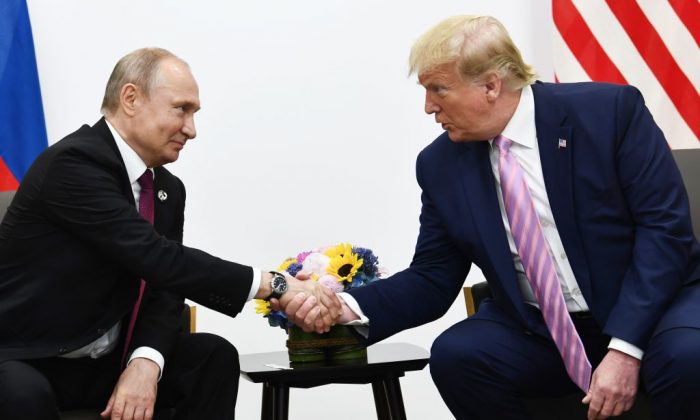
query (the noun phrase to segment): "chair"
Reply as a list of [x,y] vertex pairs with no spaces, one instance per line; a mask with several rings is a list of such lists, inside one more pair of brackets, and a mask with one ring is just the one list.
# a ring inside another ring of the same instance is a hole
[[1,222],[14,196],[15,192],[13,191],[3,191],[5,192],[0,192],[0,220]]
[[[700,238],[700,149],[681,149],[671,151],[680,171],[688,193],[694,234],[696,238]],[[535,418],[544,420],[569,419],[578,418],[585,419],[586,415],[580,402],[581,397],[578,393],[559,398],[524,399],[524,403]],[[481,282],[469,287],[464,287],[464,294],[468,316],[473,315],[478,309],[479,304],[486,298],[492,296],[487,282]],[[641,420],[651,419],[648,397],[644,393],[640,393],[634,407],[618,419]]]

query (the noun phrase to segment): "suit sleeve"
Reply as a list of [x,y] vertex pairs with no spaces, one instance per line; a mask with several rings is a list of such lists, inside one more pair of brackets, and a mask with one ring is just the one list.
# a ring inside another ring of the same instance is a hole
[[685,281],[693,241],[688,200],[681,177],[662,132],[654,122],[639,92],[630,87],[621,90],[616,103],[616,111],[618,116],[616,157],[618,177],[628,207],[635,224],[634,241],[630,263],[622,281],[620,293],[604,327],[604,333],[616,337],[645,349],[657,323]]
[[145,279],[152,287],[165,289],[182,297],[189,298],[205,306],[230,316],[238,315],[246,301],[252,281],[252,268],[217,258],[197,249],[190,248],[158,234],[150,223],[143,219],[132,204],[126,198],[119,181],[118,165],[108,165],[92,156],[90,151],[77,148],[68,148],[55,155],[47,167],[40,193],[43,213],[53,223],[78,239],[88,247],[100,253],[120,267],[124,267],[135,276]]
[[417,180],[423,191],[421,195],[422,206],[420,218],[420,230],[413,259],[409,268],[390,277],[364,287],[352,289],[348,292],[357,300],[362,310],[370,320],[368,343],[374,343],[401,331],[433,321],[445,314],[460,291],[471,265],[467,256],[460,252],[448,234],[423,181],[422,155],[418,157],[417,170]]

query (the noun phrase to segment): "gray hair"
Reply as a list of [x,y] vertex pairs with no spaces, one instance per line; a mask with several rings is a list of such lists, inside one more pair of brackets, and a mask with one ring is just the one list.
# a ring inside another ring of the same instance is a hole
[[174,58],[185,64],[184,61],[167,50],[160,48],[141,48],[130,53],[119,60],[113,70],[107,83],[103,100],[101,107],[101,112],[106,115],[117,110],[119,103],[119,98],[122,87],[126,84],[131,83],[142,89],[147,97],[150,95],[152,89],[158,85],[160,76],[159,65],[161,61],[167,58]]

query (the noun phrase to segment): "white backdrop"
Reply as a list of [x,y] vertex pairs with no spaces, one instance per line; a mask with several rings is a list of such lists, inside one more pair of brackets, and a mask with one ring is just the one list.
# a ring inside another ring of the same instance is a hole
[[[184,181],[188,189],[185,232],[185,243],[226,259],[270,269],[300,250],[345,241],[374,249],[387,271],[397,272],[409,264],[418,230],[420,194],[413,175],[416,154],[442,131],[423,111],[423,89],[407,76],[407,55],[414,40],[437,21],[455,14],[491,14],[505,23],[528,62],[538,68],[541,80],[552,80],[550,2],[542,0],[440,1],[386,0],[215,1],[157,0],[146,1],[28,0],[50,144],[86,123],[92,124],[100,117],[99,108],[107,78],[118,58],[141,46],[163,46],[188,61],[199,83],[202,109],[196,118],[198,134],[169,168]],[[333,409],[335,420],[376,419],[370,386],[336,385],[306,390],[291,390],[290,419],[327,419],[326,409]],[[220,334],[235,344],[241,354],[284,349],[285,333],[269,327],[249,303],[235,320],[199,307],[198,330]],[[401,380],[407,414],[410,419],[451,419],[426,370],[410,373]],[[428,349],[439,332],[465,317],[465,305],[460,297],[441,320],[394,336],[387,341],[413,343]],[[261,387],[242,380],[238,398],[237,419],[259,419]],[[475,267],[467,279],[468,284],[484,279]]]

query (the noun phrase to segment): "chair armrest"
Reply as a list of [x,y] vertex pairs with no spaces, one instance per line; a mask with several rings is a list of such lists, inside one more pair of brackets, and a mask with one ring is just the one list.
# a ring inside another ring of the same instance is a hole
[[196,333],[196,306],[190,306],[185,303],[181,317],[181,325],[180,330],[183,332]]
[[479,282],[470,287],[464,287],[463,291],[464,293],[468,316],[472,316],[478,310],[479,306],[484,299],[491,297],[491,293],[490,288],[487,282]]

